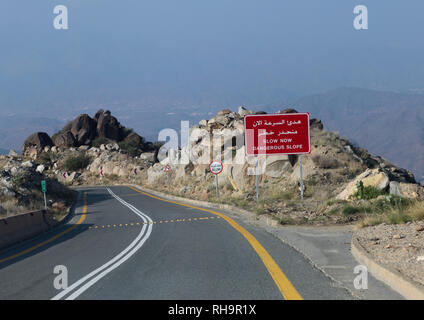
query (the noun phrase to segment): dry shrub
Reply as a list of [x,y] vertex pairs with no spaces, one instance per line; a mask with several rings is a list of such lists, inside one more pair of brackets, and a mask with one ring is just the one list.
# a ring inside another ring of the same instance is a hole
[[341,164],[340,163],[338,160],[328,156],[322,155],[314,155],[312,158],[313,161],[315,165],[322,169],[335,169],[339,168]]

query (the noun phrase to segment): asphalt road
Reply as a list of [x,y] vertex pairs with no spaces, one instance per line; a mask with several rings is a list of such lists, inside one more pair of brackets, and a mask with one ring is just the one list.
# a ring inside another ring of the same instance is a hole
[[[0,299],[165,299],[169,300],[200,299],[309,299],[353,299],[345,289],[340,288],[321,272],[313,267],[302,255],[264,230],[244,224],[240,221],[230,219],[221,212],[207,211],[153,198],[130,188],[121,187],[101,187],[80,189],[79,197],[72,219],[62,226],[38,237],[0,252]],[[54,284],[60,274],[54,272],[55,266],[65,266],[68,273],[68,289],[56,289]]]

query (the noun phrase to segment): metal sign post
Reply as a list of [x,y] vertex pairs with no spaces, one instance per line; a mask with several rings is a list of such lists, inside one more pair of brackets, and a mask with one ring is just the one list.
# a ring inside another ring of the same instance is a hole
[[216,192],[217,198],[219,198],[219,194],[218,181],[218,175],[215,175],[216,179]]
[[256,199],[258,202],[259,198],[259,174],[258,165],[259,159],[260,158],[256,157],[256,166],[255,170],[256,178]]
[[41,183],[42,187],[42,191],[44,195],[44,199],[45,209],[47,213],[47,203],[46,194],[47,190],[46,185],[46,181],[44,180],[43,179]]
[[300,155],[300,177],[301,199],[302,201],[304,198],[304,193],[303,176],[302,159],[302,155]]
[[209,171],[216,176],[216,190],[217,198],[219,198],[218,178],[218,176],[223,170],[223,164],[219,161],[214,161],[210,163],[209,167]]

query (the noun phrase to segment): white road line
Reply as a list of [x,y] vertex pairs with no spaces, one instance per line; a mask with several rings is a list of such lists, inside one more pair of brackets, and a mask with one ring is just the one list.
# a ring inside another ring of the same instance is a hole
[[[69,294],[75,289],[78,289],[70,295],[66,300],[72,300],[76,298],[106,275],[115,269],[137,252],[149,237],[153,227],[152,221],[149,216],[148,216],[130,204],[126,202],[117,196],[108,188],[107,189],[111,195],[125,206],[142,218],[143,222],[151,222],[148,224],[144,224],[140,233],[134,241],[125,249],[107,263],[96,269],[76,282],[72,285],[55,296],[50,300],[58,300]],[[94,279],[88,280],[93,277]]]

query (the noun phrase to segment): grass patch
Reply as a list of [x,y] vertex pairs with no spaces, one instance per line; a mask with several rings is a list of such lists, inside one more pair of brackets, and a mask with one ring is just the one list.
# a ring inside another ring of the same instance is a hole
[[284,225],[291,225],[296,224],[294,219],[293,219],[290,217],[281,217],[280,219],[279,217],[279,221],[278,219],[279,224]]
[[[360,227],[363,227],[377,225],[382,223],[393,224],[400,224],[409,222],[418,221],[424,220],[424,201],[414,201],[406,199],[399,200],[395,198],[390,206],[380,207],[379,210],[378,215],[369,216],[364,218],[359,224]],[[390,203],[390,199],[386,201]]]
[[49,151],[50,152],[44,152],[39,155],[38,159],[37,159],[39,164],[41,164],[45,166],[51,166],[53,163],[55,159],[55,156],[53,152]]
[[84,154],[80,154],[77,156],[70,156],[66,159],[64,163],[64,167],[66,171],[76,171],[84,169],[89,165],[90,161],[90,157],[89,157]]
[[262,215],[267,213],[267,210],[263,208],[255,208],[254,211],[257,215]]

